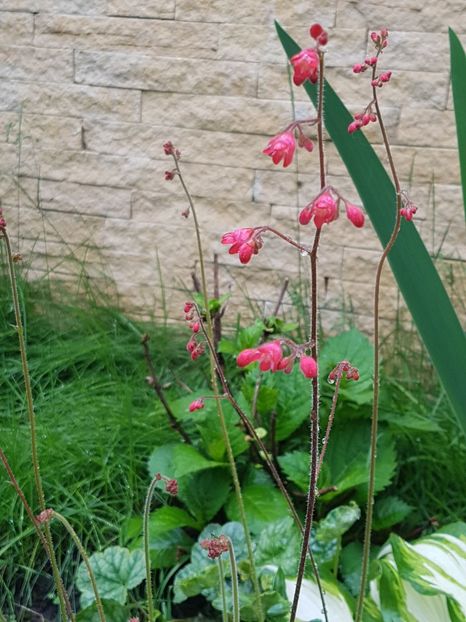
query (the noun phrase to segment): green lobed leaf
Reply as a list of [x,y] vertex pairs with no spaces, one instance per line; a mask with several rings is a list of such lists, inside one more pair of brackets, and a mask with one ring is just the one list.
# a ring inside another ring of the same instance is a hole
[[[289,515],[289,509],[287,504],[280,492],[274,486],[255,484],[243,486],[242,493],[245,512],[248,524],[252,533],[256,534],[261,532],[270,522],[284,518]],[[226,506],[226,513],[229,519],[235,521],[239,520],[240,515],[235,494],[231,494]]]
[[[107,620],[111,620],[113,622],[128,622],[129,615],[128,608],[115,601],[107,600],[102,600],[102,604],[105,616]],[[79,611],[76,616],[77,622],[102,622],[95,603]]]
[[299,557],[301,545],[301,535],[294,521],[291,517],[286,517],[278,521],[272,522],[264,528],[259,535],[257,543],[256,560],[258,565],[271,565],[280,567],[286,576],[292,576],[295,574]]
[[[101,598],[115,601],[123,605],[127,602],[127,591],[139,585],[145,578],[145,565],[143,552],[139,549],[131,552],[127,549],[117,546],[107,547],[103,552],[94,553],[90,558],[90,563],[94,573],[99,593]],[[85,564],[81,563],[78,569],[76,584],[81,594],[80,600],[81,606],[85,608],[96,600]]]
[[458,37],[451,27],[449,29],[450,55],[451,76],[452,92],[456,123],[458,147],[460,166],[463,194],[464,209],[466,218],[466,104],[466,53]]
[[309,485],[309,481],[310,461],[309,452],[296,450],[278,457],[278,463],[288,479],[298,486],[302,492],[307,492]]
[[381,499],[376,499],[374,510],[373,530],[378,531],[388,529],[404,520],[411,512],[414,508],[398,497],[394,496],[388,496]]
[[181,443],[171,443],[155,448],[150,457],[148,467],[151,478],[158,472],[168,477],[177,479],[194,472],[206,469],[227,466],[224,464],[206,459],[203,455],[192,446]]
[[191,476],[185,476],[181,482],[178,496],[199,522],[203,524],[215,517],[226,501],[230,493],[231,481],[231,474],[225,469],[209,469],[195,473]]
[[[398,285],[458,418],[466,433],[466,384],[463,377],[466,366],[466,338],[454,309],[428,252],[413,223],[403,222],[397,241],[389,256],[390,264]],[[363,133],[359,132],[349,135],[346,129],[353,118],[329,83],[325,80],[324,95],[324,112],[326,128],[338,151],[354,183],[377,234],[383,245],[387,243],[394,226],[396,200],[395,189],[384,167]],[[300,51],[300,47],[276,21],[278,36],[289,58]],[[315,105],[317,98],[317,87],[306,80],[304,88]]]

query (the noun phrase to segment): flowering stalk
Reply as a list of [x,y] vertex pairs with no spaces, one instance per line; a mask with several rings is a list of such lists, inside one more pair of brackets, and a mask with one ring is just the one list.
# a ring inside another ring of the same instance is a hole
[[[310,477],[302,545],[295,590],[290,615],[290,622],[295,620],[304,573],[307,554],[310,547],[310,540],[316,496],[318,469],[319,435],[319,382],[318,359],[317,327],[318,323],[317,298],[318,293],[317,278],[317,255],[321,231],[321,227],[317,227],[310,256],[311,305],[310,322],[310,331],[311,353],[317,365],[317,372],[312,381],[312,402],[310,419],[311,431],[310,446],[311,444]],[[321,191],[326,187],[325,162],[325,157],[323,137],[323,123],[324,53],[319,49],[319,70],[317,124],[320,180]],[[328,622],[328,616],[324,598],[322,601],[323,608],[322,612],[326,622]]]
[[[241,522],[244,529],[249,561],[251,566],[251,576],[254,590],[256,594],[259,622],[264,622],[264,616],[261,603],[260,588],[255,567],[251,537],[249,532],[237,469],[225,419],[221,403],[216,372],[217,367],[211,350],[209,357],[210,363],[211,383],[216,402],[217,410],[233,481]],[[183,178],[179,165],[179,154],[168,142],[164,151],[172,156],[174,161],[176,173],[179,177],[193,216],[200,266],[202,291],[204,302],[207,327],[207,334],[211,343],[213,343],[214,335],[213,324],[208,304],[207,282],[199,222],[193,200]]]
[[[377,90],[379,84],[375,82],[376,64],[372,68],[372,83],[373,98],[392,177],[396,192],[396,214],[394,226],[390,237],[384,249],[377,265],[374,290],[374,305],[373,309],[374,327],[374,387],[370,444],[370,457],[368,491],[363,551],[360,586],[356,610],[355,622],[361,622],[366,588],[370,553],[375,485],[376,452],[377,444],[380,371],[379,358],[379,308],[381,275],[386,259],[396,240],[400,229],[402,204],[402,194],[398,175],[394,163],[390,146],[378,101]],[[386,31],[381,31],[381,35],[385,32],[385,37],[379,37],[386,45]],[[381,52],[381,48],[378,48],[377,58]],[[372,32],[371,38],[375,41],[374,37]]]
[[[47,540],[39,526],[39,523],[34,514],[10,466],[6,456],[1,447],[0,449],[0,458],[7,472],[14,489],[23,505],[27,514],[46,553],[50,562],[50,552]],[[59,586],[59,590],[64,600],[67,613],[72,622],[75,622],[75,616],[72,610],[70,601],[60,576]]]
[[217,559],[218,566],[220,591],[222,600],[222,622],[228,622],[228,617],[226,596],[225,583],[225,575],[224,571],[223,560],[221,556]]
[[232,590],[233,618],[233,622],[240,622],[240,614],[239,593],[238,576],[238,572],[234,550],[234,548],[231,539],[227,538],[231,572]]
[[[21,315],[13,256],[11,245],[5,222],[0,213],[0,232],[5,242],[7,253],[7,257],[11,290],[12,295],[19,346],[25,389],[28,417],[31,433],[31,453],[35,484],[41,511],[46,509],[45,499],[40,472],[37,444],[36,422],[26,349],[23,325]],[[74,618],[71,608],[67,606],[64,590],[61,580],[53,546],[52,538],[49,526],[45,524],[45,533],[54,580],[59,600],[62,619],[66,622],[67,616]]]
[[101,599],[99,594],[95,577],[88,555],[74,529],[66,518],[58,512],[51,510],[51,518],[56,518],[65,528],[74,542],[82,558],[87,570],[94,594],[96,602],[96,606],[100,622],[106,622],[105,616]]
[[[223,388],[225,396],[239,416],[244,426],[256,444],[274,480],[288,505],[296,525],[302,534],[304,534],[303,525],[290,496],[279,473],[262,440],[258,435],[253,425],[238,403],[235,399],[232,393],[214,347],[207,333],[198,308],[196,306],[196,310],[199,318],[200,327],[203,333],[212,356],[215,362],[217,373]],[[324,594],[317,566],[310,546],[308,552],[321,599],[323,611],[326,613]]]

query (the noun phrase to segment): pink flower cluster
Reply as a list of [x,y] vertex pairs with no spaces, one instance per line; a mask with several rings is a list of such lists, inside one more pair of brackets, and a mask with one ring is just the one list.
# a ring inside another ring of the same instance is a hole
[[371,32],[370,36],[378,52],[380,52],[387,47],[388,43],[388,31],[385,27],[378,32]]
[[204,353],[205,349],[203,343],[199,343],[196,338],[196,337],[200,330],[200,320],[194,319],[195,307],[194,303],[190,302],[186,302],[184,306],[185,319],[189,326],[192,332],[192,334],[186,346],[187,351],[189,352],[192,360],[195,360]]
[[155,477],[156,481],[163,481],[165,488],[165,492],[175,497],[178,493],[178,483],[176,479],[170,478],[166,476],[156,472]]
[[294,122],[283,132],[270,139],[267,146],[263,151],[264,154],[270,156],[274,164],[279,164],[283,159],[283,168],[289,166],[292,162],[296,147],[295,130],[298,132],[298,143],[299,147],[303,148],[310,152],[314,149],[314,145],[311,139],[304,134],[300,124],[304,123],[308,124],[315,123],[315,119],[310,121]]
[[4,232],[6,229],[6,220],[4,219],[2,210],[0,207],[0,233]]
[[328,40],[328,34],[319,23],[315,23],[310,28],[310,35],[316,42],[317,49],[313,48],[307,48],[302,50],[298,53],[291,57],[290,61],[294,70],[293,81],[295,85],[300,86],[308,79],[313,83],[317,82],[320,62],[318,48],[327,44]]
[[377,122],[377,115],[373,111],[369,112],[365,111],[364,113],[356,113],[354,116],[354,121],[348,125],[348,133],[352,134],[353,133],[358,130],[362,127],[367,125],[371,122]]
[[347,380],[352,380],[356,381],[359,380],[359,372],[357,368],[353,366],[347,361],[343,360],[331,371],[328,377],[329,382],[333,383],[336,380],[344,375],[346,375]]
[[297,347],[293,349],[290,355],[284,356],[282,348],[282,343],[280,339],[269,342],[255,348],[242,350],[237,357],[237,363],[239,367],[244,367],[254,362],[259,361],[259,369],[262,371],[270,371],[273,373],[279,371],[284,371],[284,373],[291,373],[295,360],[299,355],[300,361],[300,369],[304,376],[311,379],[317,375],[317,364],[313,357],[302,355]]
[[372,87],[382,87],[384,84],[389,82],[391,77],[392,73],[391,71],[387,71],[374,78],[371,82]]
[[[172,156],[176,163],[181,157],[181,153],[178,149],[174,147],[173,143],[171,141],[167,141],[167,142],[163,144],[163,149],[166,156]],[[164,176],[165,180],[169,181],[173,180],[178,173],[176,168],[169,170],[165,171]]]
[[[341,198],[339,194],[332,188],[328,188],[321,192],[313,201],[303,208],[299,215],[299,223],[306,226],[313,218],[316,229],[320,229],[324,224],[328,224],[338,218],[340,201],[343,200],[345,207],[347,217],[354,226],[361,228],[364,224],[364,214],[359,207]],[[335,199],[332,192],[336,195]]]
[[375,55],[374,57],[370,57],[366,58],[363,64],[355,64],[353,67],[353,72],[356,73],[361,73],[365,71],[370,67],[375,66],[377,63],[378,59]]
[[223,553],[228,552],[228,538],[223,535],[219,535],[221,536],[210,538],[212,539],[206,539],[200,542],[200,546],[204,549],[207,550],[207,554],[210,559],[215,559],[221,556]]
[[257,228],[240,228],[224,234],[221,239],[221,244],[230,245],[229,254],[238,254],[241,263],[246,264],[251,260],[252,256],[257,254],[263,245],[263,241]]
[[40,514],[35,517],[36,522],[39,524],[43,524],[48,522],[52,519],[53,515],[53,509],[48,508],[48,509],[43,510]]
[[406,221],[411,221],[414,215],[417,211],[417,207],[415,205],[408,197],[405,192],[402,192],[402,200],[403,206],[400,211],[401,216],[405,218]]

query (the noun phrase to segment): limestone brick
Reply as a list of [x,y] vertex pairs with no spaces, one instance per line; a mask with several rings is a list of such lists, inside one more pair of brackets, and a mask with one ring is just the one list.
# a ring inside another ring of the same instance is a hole
[[175,0],[140,0],[136,3],[132,0],[109,0],[107,8],[108,14],[125,17],[135,17],[154,18],[173,19],[175,11]]
[[257,71],[256,66],[248,63],[198,59],[184,59],[153,56],[149,54],[134,53],[130,55],[118,52],[106,52],[76,51],[75,56],[75,79],[77,83],[125,88],[134,88],[145,90],[170,91],[176,83],[178,92],[207,94],[252,96],[256,94]]
[[68,117],[109,119],[131,121],[137,121],[140,116],[140,92],[129,90],[84,86],[66,83],[48,84],[11,82],[3,81],[3,88],[0,92],[0,110],[22,110],[26,113],[35,113]]
[[[288,125],[290,117],[290,101],[275,101],[245,97],[219,97],[204,95],[193,95],[189,97],[189,106],[186,105],[186,95],[175,93],[143,92],[142,97],[142,121],[155,124],[214,131],[252,133],[274,135],[280,129]],[[309,116],[308,106],[302,105],[298,107],[298,113],[303,116]]]
[[14,80],[33,80],[39,82],[66,82],[72,79],[73,72],[72,53],[68,50],[52,51],[46,48],[42,48],[27,46],[8,46],[2,45],[0,48],[0,78]]
[[165,19],[151,19],[87,16],[38,14],[35,20],[35,31],[34,40],[36,45],[46,47],[98,50],[111,50],[129,53],[146,51],[156,55],[197,57],[216,56],[218,41],[218,27],[214,25],[170,21]]
[[0,35],[2,44],[27,45],[32,42],[34,24],[32,15],[14,12],[0,12]]
[[76,14],[83,14],[94,15],[105,14],[107,9],[107,0],[0,0],[0,11],[13,11],[37,14],[37,13]]

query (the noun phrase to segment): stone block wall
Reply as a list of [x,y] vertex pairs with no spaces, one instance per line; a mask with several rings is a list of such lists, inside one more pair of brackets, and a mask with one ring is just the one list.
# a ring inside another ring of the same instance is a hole
[[[297,280],[303,268],[300,257],[277,240],[268,238],[262,252],[245,268],[220,245],[220,234],[235,227],[270,223],[296,236],[298,209],[309,202],[318,189],[318,155],[302,153],[288,169],[277,168],[261,152],[269,138],[288,124],[292,110],[286,62],[272,23],[276,17],[302,45],[308,44],[308,24],[319,20],[330,32],[327,59],[329,80],[352,111],[359,111],[369,100],[368,80],[352,74],[351,65],[362,60],[368,51],[368,34],[373,28],[388,27],[391,41],[383,65],[393,71],[392,82],[381,92],[382,108],[403,182],[419,209],[415,221],[428,248],[437,258],[460,311],[465,306],[465,232],[449,74],[448,25],[466,42],[466,7],[463,0],[385,0],[322,0],[318,2],[279,0],[0,0],[0,198],[11,230],[32,278],[50,274],[71,284],[81,283],[84,274],[102,289],[110,280],[121,304],[134,315],[163,315],[166,304],[171,318],[178,318],[197,263],[192,225],[180,215],[187,204],[179,183],[164,181],[164,171],[171,166],[161,147],[169,139],[181,149],[185,178],[198,206],[210,272],[214,252],[219,254],[221,291],[231,290],[230,319],[239,309],[247,313],[246,296],[258,302],[260,309],[271,310],[286,274]],[[323,233],[320,274],[324,328],[336,328],[350,312],[356,324],[370,333],[373,272],[381,248],[369,224],[362,232],[342,218]],[[357,203],[355,191],[331,144],[327,143],[329,181]],[[383,280],[382,318],[388,323],[402,306],[388,269]],[[293,88],[297,116],[309,116],[311,107],[302,89]],[[366,130],[378,153],[383,151],[376,126]]]

